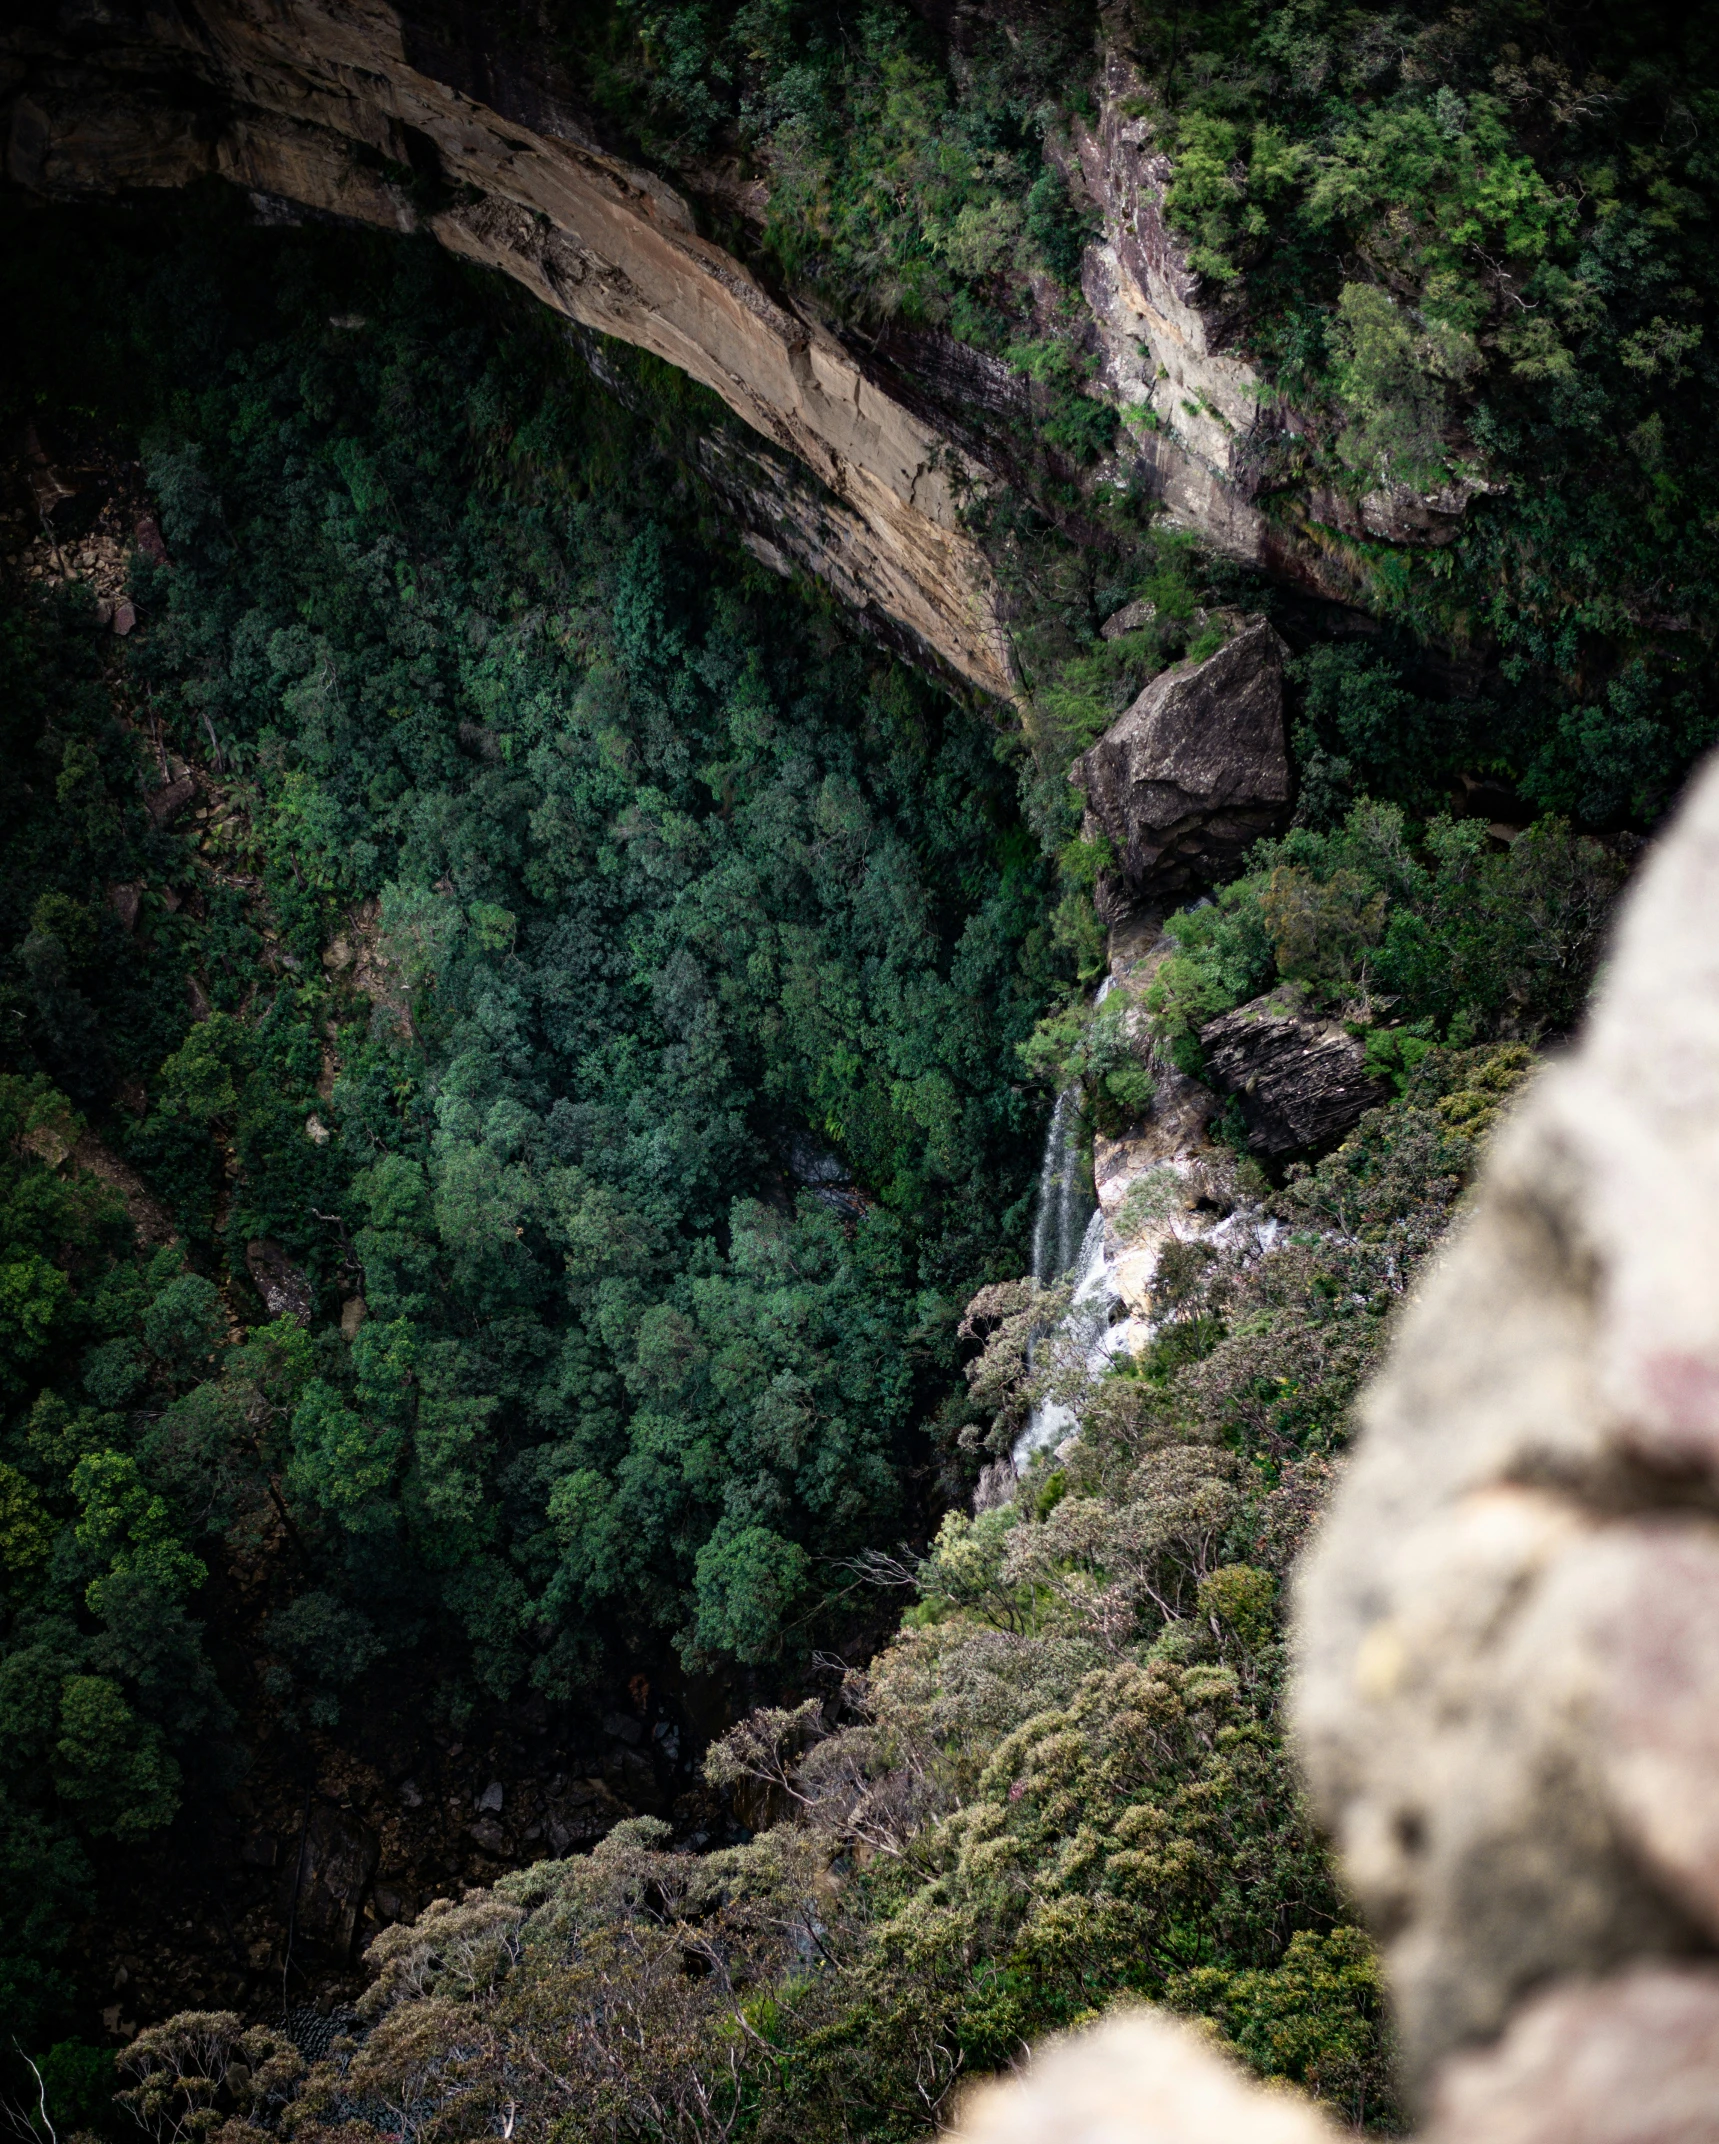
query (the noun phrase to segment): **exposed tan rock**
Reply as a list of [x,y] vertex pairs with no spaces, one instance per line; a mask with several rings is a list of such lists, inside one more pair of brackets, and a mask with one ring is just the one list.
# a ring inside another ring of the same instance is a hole
[[137,1172],[107,1149],[92,1133],[84,1131],[71,1155],[77,1167],[99,1178],[120,1195],[141,1243],[154,1248],[179,1240],[168,1211],[152,1195]]
[[1022,2077],[973,2089],[961,2102],[950,2144],[1333,2144],[1337,2134],[1310,2102],[1294,2090],[1261,2089],[1218,2053],[1199,2029],[1142,2007],[1123,2012],[1084,2032],[1075,2033],[1040,2048]]
[[1719,2098],[1719,1973],[1642,1967],[1613,1981],[1559,1988],[1526,2005],[1497,2049],[1453,2061],[1439,2081],[1424,2144],[1707,2144],[1714,2134]]
[[[1297,1728],[1305,1766],[1357,1893],[1384,1937],[1411,2077],[1424,2083],[1445,2057],[1497,2035],[1534,1990],[1719,1943],[1719,1434],[1719,950],[1709,922],[1719,899],[1719,767],[1709,767],[1627,903],[1608,980],[1575,1056],[1546,1072],[1497,1144],[1471,1221],[1410,1306],[1387,1369],[1365,1403],[1361,1444],[1300,1581]],[[1645,2136],[1628,2125],[1583,2133]]]
[[152,9],[129,30],[111,13],[75,55],[26,25],[4,31],[0,49],[23,75],[9,102],[8,171],[20,183],[56,195],[184,183],[212,172],[265,197],[406,231],[419,221],[408,191],[389,174],[433,157],[445,186],[472,196],[427,217],[428,228],[454,252],[507,272],[572,320],[648,349],[710,387],[756,430],[801,461],[837,501],[845,572],[874,604],[968,682],[1007,697],[1014,684],[988,566],[958,519],[957,486],[974,475],[940,433],[873,383],[828,330],[776,303],[732,256],[699,236],[685,202],[660,179],[601,152],[551,99],[536,98],[532,124],[500,115],[428,69],[435,56],[381,0],[199,0],[195,10]]
[[[1082,289],[1099,335],[1100,386],[1125,419],[1117,454],[1162,502],[1168,522],[1196,531],[1222,553],[1327,595],[1353,594],[1352,573],[1317,532],[1265,517],[1256,503],[1274,439],[1303,428],[1303,420],[1274,393],[1242,348],[1243,315],[1233,294],[1201,280],[1163,214],[1174,166],[1157,141],[1157,88],[1113,42],[1106,48],[1093,119],[1073,121],[1066,163],[1100,215],[1101,233],[1082,259]],[[1302,502],[1305,518],[1347,535],[1415,545],[1449,543],[1459,533],[1469,501],[1491,488],[1475,476],[1424,494],[1401,482],[1380,487],[1354,502],[1322,489]]]
[[1253,504],[1252,472],[1264,444],[1282,425],[1283,413],[1252,365],[1230,344],[1236,325],[1188,266],[1184,247],[1163,221],[1163,198],[1173,176],[1170,160],[1157,145],[1151,108],[1156,92],[1126,57],[1113,49],[1106,56],[1094,122],[1075,121],[1071,144],[1079,175],[1102,218],[1102,234],[1083,257],[1082,288],[1100,331],[1104,384],[1130,424],[1126,454],[1142,463],[1173,522],[1197,529],[1234,557],[1265,564],[1271,547],[1268,525]]
[[1378,488],[1353,501],[1332,490],[1321,488],[1311,493],[1308,504],[1314,518],[1351,536],[1365,536],[1387,541],[1442,546],[1455,540],[1462,530],[1464,515],[1472,500],[1496,488],[1477,478],[1464,478],[1425,493],[1399,481]]
[[[11,177],[54,195],[182,185],[213,174],[247,190],[260,222],[298,221],[302,209],[408,232],[423,223],[450,249],[513,276],[568,319],[652,351],[710,387],[790,464],[719,448],[713,475],[768,564],[807,566],[916,653],[991,695],[1013,697],[1015,678],[990,567],[961,522],[959,497],[1011,462],[1006,433],[1032,416],[1034,388],[1006,365],[935,329],[889,329],[859,358],[806,301],[778,302],[734,256],[699,235],[689,204],[662,178],[603,151],[547,61],[501,51],[467,20],[457,35],[384,0],[156,0],[148,8],[95,7],[0,27],[0,91]],[[1122,465],[1161,498],[1168,517],[1230,555],[1329,596],[1353,596],[1356,580],[1330,530],[1415,542],[1448,540],[1475,486],[1423,497],[1398,486],[1352,504],[1324,494],[1268,521],[1254,504],[1270,440],[1296,424],[1241,351],[1239,311],[1194,274],[1161,212],[1172,166],[1155,141],[1149,87],[1115,48],[1105,58],[1093,124],[1077,120],[1060,158],[1103,222],[1081,272],[1103,359],[1093,390],[1123,411]],[[760,220],[766,190],[725,168],[691,162],[686,177],[724,212]]]

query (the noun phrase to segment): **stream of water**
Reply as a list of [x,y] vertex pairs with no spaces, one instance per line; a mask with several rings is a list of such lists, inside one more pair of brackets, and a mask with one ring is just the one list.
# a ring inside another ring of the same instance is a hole
[[[1034,1342],[1029,1361],[1051,1342],[1077,1389],[1082,1376],[1096,1382],[1117,1360],[1148,1347],[1156,1329],[1144,1306],[1159,1254],[1167,1242],[1196,1236],[1249,1258],[1272,1250],[1284,1229],[1251,1205],[1237,1207],[1219,1220],[1194,1210],[1181,1183],[1194,1171],[1199,1156],[1191,1150],[1144,1161],[1132,1181],[1159,1190],[1142,1205],[1124,1197],[1130,1180],[1114,1183],[1110,1217],[1098,1203],[1081,1135],[1079,1090],[1072,1086],[1059,1095],[1046,1138],[1033,1243],[1033,1277],[1042,1289],[1072,1281],[1072,1298],[1059,1323]],[[1010,1452],[1016,1474],[1024,1472],[1034,1454],[1060,1445],[1079,1430],[1078,1402],[1046,1397],[1037,1403]]]
[[1032,1251],[1032,1277],[1041,1286],[1053,1286],[1066,1274],[1080,1252],[1095,1203],[1080,1139],[1080,1099],[1078,1087],[1070,1086],[1058,1095],[1047,1134],[1042,1164]]

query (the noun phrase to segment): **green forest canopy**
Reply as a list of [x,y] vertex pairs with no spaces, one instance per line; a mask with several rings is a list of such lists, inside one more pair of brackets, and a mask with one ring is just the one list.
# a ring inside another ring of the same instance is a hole
[[[118,1836],[170,1814],[185,1742],[223,1717],[187,1608],[203,1573],[196,1544],[289,1520],[315,1581],[281,1589],[265,1635],[283,1700],[332,1719],[341,1687],[392,1648],[457,1632],[477,1686],[565,1691],[597,1666],[616,1615],[700,1660],[762,1661],[813,1636],[829,1562],[910,1521],[931,1483],[922,1419],[949,1392],[959,1308],[980,1278],[1018,1265],[1043,1110],[1014,1053],[1064,974],[1044,926],[1048,869],[1021,825],[990,723],[851,638],[716,537],[644,426],[626,420],[552,334],[424,246],[251,232],[220,203],[186,221],[77,227],[88,275],[68,288],[45,267],[64,227],[49,214],[13,226],[9,275],[39,324],[15,393],[49,425],[141,437],[169,563],[137,568],[143,632],[116,658],[71,593],[5,619],[7,754],[35,776],[7,791],[6,1357],[5,1854],[20,1909],[46,1855],[75,1884],[67,1812]],[[178,1241],[136,1252],[118,1204],[64,1162],[83,1129],[78,1110],[167,1207]],[[269,1319],[246,1278],[245,1246],[265,1238],[309,1277],[313,1317]],[[157,751],[195,758],[214,806],[187,829],[150,818]],[[144,889],[129,931],[108,894],[116,883]]]
[[[1080,487],[1117,427],[1089,386],[1077,273],[1088,222],[1057,164],[1091,19],[1054,9],[952,61],[900,7],[843,13],[818,4],[564,10],[606,119],[659,162],[735,152],[772,182],[765,230],[725,234],[856,324],[945,329],[1035,381],[1028,469],[983,515],[1032,689],[1023,728],[953,701],[745,560],[688,470],[687,440],[727,415],[661,366],[609,349],[630,415],[527,304],[412,242],[248,226],[235,198],[77,213],[6,203],[7,408],[73,455],[137,454],[166,555],[133,564],[141,634],[99,639],[80,593],[8,603],[0,632],[7,873],[0,887],[0,1565],[0,2005],[30,2037],[64,2013],[54,1965],[101,1856],[148,1834],[244,1761],[201,1620],[214,1567],[286,1536],[248,1633],[282,1725],[327,1724],[390,1657],[434,1647],[452,1721],[482,1693],[588,1685],[616,1629],[687,1661],[777,1667],[817,1643],[842,1559],[929,1523],[1008,1436],[1008,1405],[963,1389],[957,1319],[976,1286],[1020,1269],[1048,1083],[1079,1079],[1099,1123],[1139,1106],[1146,1075],[1078,988],[1103,957],[1066,763],[1165,661],[1205,644],[1207,606],[1264,592]],[[869,2134],[918,2133],[910,2080],[953,2048],[974,2068],[1126,1987],[1212,2015],[1250,2058],[1359,2109],[1389,2095],[1376,1970],[1302,1829],[1275,1724],[1280,1576],[1395,1296],[1444,1221],[1525,1052],[1469,1049],[1564,1031],[1579,1011],[1618,857],[1550,819],[1501,854],[1441,814],[1455,773],[1484,773],[1589,826],[1649,825],[1712,734],[1712,51],[1644,11],[1362,7],[1143,9],[1127,28],[1178,166],[1167,210],[1216,290],[1245,298],[1251,352],[1309,416],[1266,488],[1486,475],[1455,545],[1414,558],[1357,543],[1347,553],[1388,632],[1316,643],[1293,666],[1299,822],[1214,903],[1178,919],[1151,1017],[1189,1070],[1201,1019],[1279,981],[1360,1026],[1398,1101],[1278,1197],[1291,1242],[1253,1274],[1167,1273],[1164,1346],[1109,1392],[1083,1455],[987,1526],[947,1525],[868,1701],[880,1776],[934,1781],[903,1867],[847,1894],[848,1973],[809,1989],[781,1955],[777,2122],[806,2135],[813,2103],[866,2104]],[[1047,1920],[979,1878],[962,1841],[990,1831],[1037,1855],[1057,1833],[988,1761],[1086,1736],[1096,1779],[1139,1680],[1193,1735],[1128,1792],[1125,1827],[1216,1811],[1192,1888],[1112,1901],[1111,1860],[1065,1867]],[[1124,1671],[1102,1666],[1079,1600],[1138,1557],[1144,1441],[1227,1512],[1220,1542],[1165,1531]],[[627,1951],[672,1857],[628,1832],[591,1924]],[[310,1319],[268,1313],[244,1254],[264,1240],[306,1281]],[[701,1875],[715,1921],[770,1892],[762,1857]],[[999,1634],[1030,1647],[1002,1710],[987,1650]],[[1153,625],[1103,643],[1102,618],[1145,592]]]

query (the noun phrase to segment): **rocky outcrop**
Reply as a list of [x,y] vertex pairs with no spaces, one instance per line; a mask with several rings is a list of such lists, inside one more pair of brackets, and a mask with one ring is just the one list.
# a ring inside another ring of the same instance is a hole
[[1719,767],[1709,767],[1627,904],[1610,970],[1578,1052],[1548,1069],[1496,1144],[1472,1218],[1424,1282],[1364,1410],[1361,1441],[1300,1581],[1296,1735],[1317,1804],[1339,1847],[1349,1882],[1383,1937],[1411,2081],[1431,2094],[1440,2139],[1709,2135],[1719,2092],[1719,2011],[1712,1972],[1682,1962],[1719,1949],[1719,1049]]
[[350,1954],[364,1901],[377,1869],[379,1850],[375,1834],[351,1813],[320,1801],[307,1808],[297,1851],[283,1874],[281,1895],[282,1913],[295,1937],[303,1936],[343,1957]]
[[1719,2098],[1719,1974],[1710,1969],[1644,1966],[1597,1985],[1566,1983],[1527,2003],[1498,2046],[1452,2061],[1438,2079],[1422,2144],[1647,2144],[1704,2144],[1713,2135]]
[[834,525],[840,575],[944,667],[991,694],[1009,696],[1014,684],[989,569],[957,513],[960,486],[977,474],[939,431],[882,390],[826,328],[773,299],[735,258],[699,235],[686,202],[660,179],[601,151],[569,103],[525,78],[473,67],[380,0],[140,0],[77,12],[75,30],[14,24],[1,33],[11,178],[49,195],[180,185],[212,173],[250,190],[264,214],[288,213],[287,203],[403,231],[422,225],[453,252],[510,274],[568,319],[649,350],[713,389],[745,422],[817,479],[775,523],[773,551],[822,569],[823,526]]
[[[0,28],[0,107],[12,180],[52,196],[178,186],[215,174],[249,191],[260,222],[292,221],[304,210],[405,232],[424,227],[452,251],[511,275],[571,322],[650,350],[713,389],[768,447],[714,446],[709,475],[768,564],[807,566],[907,652],[992,695],[1014,697],[1015,675],[991,569],[960,515],[962,496],[997,474],[1020,480],[1011,433],[1032,428],[1036,389],[1017,370],[935,328],[895,326],[844,343],[812,305],[770,294],[740,260],[704,236],[677,188],[603,148],[576,91],[544,55],[503,50],[495,19],[406,0],[107,0],[35,11]],[[1175,522],[1233,557],[1327,597],[1352,598],[1358,586],[1342,536],[1439,543],[1456,533],[1475,483],[1423,497],[1399,485],[1350,501],[1333,492],[1281,496],[1271,517],[1259,509],[1279,438],[1302,427],[1243,354],[1238,307],[1195,275],[1163,209],[1173,171],[1153,131],[1154,88],[1113,45],[1102,65],[1093,117],[1050,148],[1102,224],[1081,268],[1100,366],[1092,388],[1123,413],[1122,445],[1097,480],[1144,483]],[[758,221],[760,188],[692,163],[686,176],[722,214]]]
[[1203,661],[1179,664],[1156,678],[1096,745],[1075,762],[1069,777],[1086,795],[1086,837],[1107,836],[1117,867],[1099,880],[1099,906],[1110,921],[1135,905],[1217,880],[1277,818],[1290,797],[1283,717],[1283,645],[1267,619],[1249,619],[1223,647]]
[[1170,159],[1157,147],[1151,114],[1156,92],[1126,57],[1113,49],[1105,59],[1094,121],[1075,120],[1071,141],[1075,171],[1101,217],[1101,236],[1085,251],[1081,284],[1098,330],[1102,357],[1101,384],[1123,413],[1128,436],[1121,455],[1135,463],[1176,524],[1197,529],[1228,554],[1263,566],[1273,550],[1271,531],[1254,503],[1266,445],[1287,418],[1255,370],[1233,345],[1237,323],[1233,308],[1223,311],[1188,265],[1184,249],[1164,221],[1163,202],[1173,174]]
[[271,1319],[290,1317],[301,1325],[308,1324],[314,1307],[314,1294],[306,1275],[289,1257],[281,1245],[272,1239],[253,1239],[246,1244],[245,1262],[248,1273]]
[[[1607,979],[1579,1049],[1545,1071],[1495,1143],[1472,1214],[1411,1299],[1384,1372],[1363,1404],[1361,1437],[1297,1583],[1292,1726],[1315,1802],[1384,1950],[1408,2086],[1423,2111],[1422,2144],[1706,2144],[1719,2101],[1719,1123],[1719,762],[1710,765],[1628,901]],[[975,2092],[954,2132],[966,2144],[1213,2144],[1317,2135],[1314,2117],[1284,2094],[1253,2089],[1168,2020],[1113,2020],[1052,2047],[1016,2081]]]
[[1306,429],[1301,415],[1274,393],[1242,348],[1243,315],[1234,295],[1201,280],[1163,211],[1174,168],[1157,141],[1158,89],[1114,43],[1106,50],[1092,120],[1074,119],[1065,168],[1100,214],[1101,233],[1083,256],[1082,288],[1095,325],[1101,361],[1097,384],[1122,413],[1125,428],[1117,459],[1162,502],[1169,522],[1195,531],[1226,555],[1338,599],[1354,591],[1349,570],[1303,519],[1348,536],[1419,545],[1454,541],[1470,500],[1490,487],[1473,477],[1424,494],[1396,481],[1353,499],[1324,486],[1292,502],[1289,514],[1268,518],[1257,503],[1271,476],[1275,442]]
[[963,2101],[948,2144],[1334,2144],[1337,2133],[1302,2095],[1292,2089],[1262,2090],[1219,2054],[1197,2028],[1145,2009],[1122,2010],[1094,2029],[1052,2042],[1037,2052],[1018,2079],[975,2087]]
[[1258,1154],[1279,1157],[1327,1144],[1352,1129],[1366,1110],[1388,1100],[1389,1088],[1366,1072],[1364,1046],[1338,1023],[1308,1014],[1292,985],[1221,1015],[1199,1031],[1209,1081],[1221,1093],[1237,1097],[1247,1130],[1248,1145]]

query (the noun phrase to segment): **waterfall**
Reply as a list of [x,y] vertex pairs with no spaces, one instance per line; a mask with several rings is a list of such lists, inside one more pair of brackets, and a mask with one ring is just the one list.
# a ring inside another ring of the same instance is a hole
[[1041,1286],[1052,1285],[1066,1274],[1079,1252],[1094,1202],[1087,1173],[1083,1166],[1079,1137],[1080,1096],[1078,1088],[1072,1085],[1058,1094],[1046,1138],[1032,1248],[1032,1275]]
[[[1133,1331],[1127,1327],[1112,1334],[1111,1317],[1119,1297],[1108,1252],[1104,1217],[1089,1200],[1090,1217],[1063,1270],[1075,1267],[1073,1300],[1058,1329],[1066,1342],[1072,1338],[1095,1374],[1101,1374],[1117,1348]],[[1025,1468],[1034,1452],[1052,1446],[1079,1427],[1076,1411],[1059,1400],[1040,1399],[1012,1448],[1011,1459],[1016,1472]],[[1036,1338],[1028,1348],[1029,1369],[1038,1345]]]

